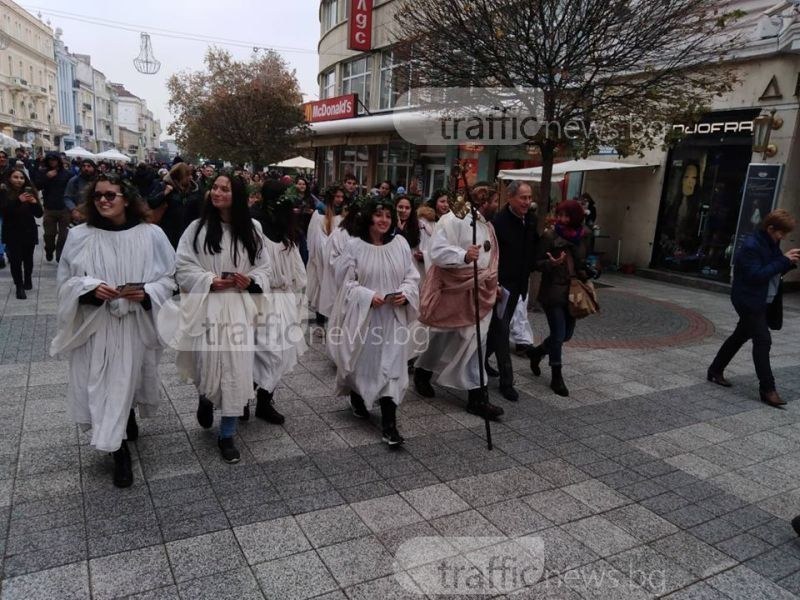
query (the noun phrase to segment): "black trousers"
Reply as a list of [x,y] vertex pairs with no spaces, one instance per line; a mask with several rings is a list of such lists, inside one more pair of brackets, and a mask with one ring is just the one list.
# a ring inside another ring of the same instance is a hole
[[766,312],[751,313],[737,310],[739,320],[734,331],[724,342],[711,365],[710,370],[716,373],[722,373],[733,358],[745,343],[752,338],[753,344],[753,360],[761,391],[767,392],[775,390],[775,381],[771,368],[769,356],[771,345],[771,335],[767,323]]
[[505,312],[501,319],[497,315],[496,310],[493,309],[487,340],[486,356],[496,355],[501,386],[512,386],[514,381],[510,350],[510,324],[517,305],[520,299],[520,294],[511,294],[508,299]]
[[24,283],[32,281],[33,260],[35,244],[24,244],[11,243],[6,246],[6,252],[9,263],[13,281],[16,287],[22,287]]

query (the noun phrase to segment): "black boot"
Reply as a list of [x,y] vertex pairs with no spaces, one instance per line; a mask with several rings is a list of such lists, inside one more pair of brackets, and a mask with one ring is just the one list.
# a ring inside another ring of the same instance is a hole
[[129,413],[129,415],[126,427],[126,437],[127,441],[137,441],[139,434],[139,430],[134,409],[132,408]]
[[32,290],[33,288],[32,281],[32,277],[29,273],[25,275],[24,282],[24,289],[27,290]]
[[416,391],[420,396],[427,398],[431,398],[435,397],[435,391],[431,384],[433,373],[429,371],[420,368],[416,368],[414,374],[413,380]]
[[559,365],[551,365],[551,380],[550,387],[557,395],[565,397],[569,396],[569,392],[562,377],[562,367]]
[[28,297],[27,296],[23,287],[21,286],[16,286],[16,298],[22,300],[26,299]]
[[244,422],[249,421],[250,417],[250,410],[249,401],[244,407],[242,415],[239,416],[239,420]]
[[365,403],[363,399],[360,395],[353,391],[350,391],[350,400],[351,408],[353,415],[360,419],[369,419],[369,413],[366,408]]
[[547,353],[543,344],[535,347],[530,347],[527,354],[530,361],[530,368],[533,374],[537,377],[541,375],[540,361]]
[[491,404],[488,400],[488,392],[486,388],[475,388],[468,391],[468,402],[466,410],[471,414],[474,414],[483,418],[488,418],[491,420],[495,420],[499,417],[504,414],[503,408]]
[[285,422],[285,417],[276,410],[273,405],[273,394],[265,390],[259,388],[257,391],[257,402],[255,414],[257,418],[261,419],[273,424],[280,425]]
[[240,460],[240,453],[234,444],[234,440],[231,436],[230,438],[218,438],[218,446],[221,452],[222,459],[227,463],[232,464],[238,463]]
[[382,429],[383,431],[382,440],[391,447],[396,447],[403,443],[404,439],[400,434],[396,426],[396,405],[390,397],[381,397],[380,404],[382,416]]
[[198,424],[205,429],[210,429],[213,425],[213,409],[214,411],[213,403],[204,396],[201,395],[198,400],[198,405],[196,415]]
[[126,488],[131,486],[133,482],[133,478],[130,453],[126,441],[123,440],[119,449],[112,453],[114,462],[113,481],[114,486],[121,488]]

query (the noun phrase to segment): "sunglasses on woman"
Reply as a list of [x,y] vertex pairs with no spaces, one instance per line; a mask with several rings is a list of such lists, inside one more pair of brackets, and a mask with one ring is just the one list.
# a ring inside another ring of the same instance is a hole
[[118,197],[123,196],[123,194],[119,192],[109,190],[105,192],[94,191],[89,197],[94,201],[98,201],[102,198],[110,202],[114,201]]

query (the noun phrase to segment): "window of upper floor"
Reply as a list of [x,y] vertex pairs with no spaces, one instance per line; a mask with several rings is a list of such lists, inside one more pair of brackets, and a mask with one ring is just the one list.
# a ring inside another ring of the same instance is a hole
[[336,70],[335,67],[323,73],[321,77],[320,94],[320,99],[324,99],[333,97],[337,95],[336,82]]
[[372,67],[372,55],[365,55],[354,60],[347,62],[342,65],[342,85],[341,90],[343,95],[350,94],[357,94],[360,101],[358,110],[359,114],[364,112],[364,106],[370,106],[371,71]]
[[323,0],[321,4],[320,11],[321,32],[323,35],[339,23],[343,19],[345,11],[343,6],[348,4],[347,0]]

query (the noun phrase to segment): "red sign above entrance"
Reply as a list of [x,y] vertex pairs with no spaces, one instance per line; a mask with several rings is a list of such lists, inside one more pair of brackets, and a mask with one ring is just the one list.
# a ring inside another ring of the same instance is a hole
[[305,119],[309,123],[337,120],[355,117],[357,114],[357,94],[350,94],[312,102],[308,102],[303,105],[305,113]]
[[372,22],[373,0],[346,0],[350,2],[350,15],[348,27],[348,48],[353,50],[364,51],[368,51],[372,49]]

